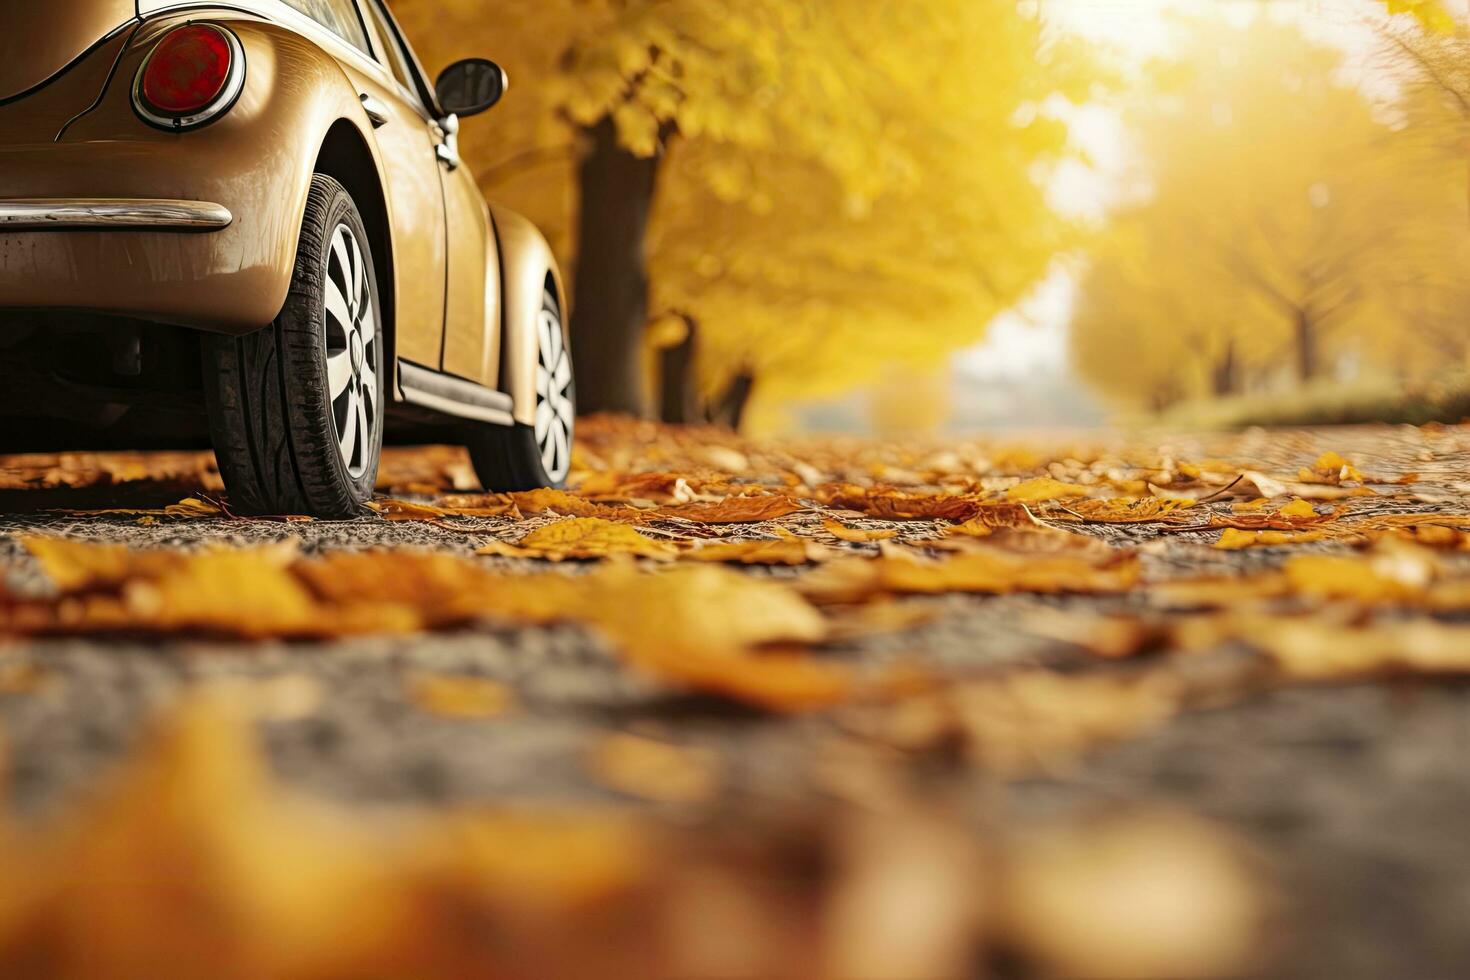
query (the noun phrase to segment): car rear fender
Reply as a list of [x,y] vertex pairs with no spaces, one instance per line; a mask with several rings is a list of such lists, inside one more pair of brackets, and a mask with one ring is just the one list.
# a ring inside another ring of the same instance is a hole
[[[114,78],[96,108],[72,122],[57,147],[56,166],[49,175],[28,174],[15,196],[157,198],[209,201],[226,206],[235,218],[228,229],[205,235],[137,235],[128,245],[155,252],[145,265],[150,281],[137,284],[156,295],[158,309],[130,311],[208,329],[238,333],[270,323],[282,309],[290,284],[310,180],[328,133],[341,120],[355,127],[369,151],[380,188],[384,173],[357,90],[336,60],[309,40],[288,29],[247,14],[219,9],[166,14],[145,22],[119,61]],[[245,51],[246,77],[241,97],[230,111],[203,129],[177,134],[151,128],[133,112],[131,86],[144,57],[164,32],[189,20],[207,21],[232,29]]]

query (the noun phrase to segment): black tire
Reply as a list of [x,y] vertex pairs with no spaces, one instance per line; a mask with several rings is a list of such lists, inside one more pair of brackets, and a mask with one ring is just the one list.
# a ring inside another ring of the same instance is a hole
[[[549,289],[544,292],[542,312],[538,321],[537,418],[542,421],[548,412],[554,417],[543,434],[536,425],[516,424],[512,426],[479,425],[466,440],[474,468],[484,488],[491,491],[522,491],[564,485],[570,468],[570,457],[574,434],[575,388],[561,315],[555,294]],[[553,425],[562,427],[564,438],[557,444]],[[547,437],[554,441],[553,449],[547,450]]]
[[232,510],[248,514],[303,514],[326,519],[345,519],[359,515],[374,489],[383,436],[384,342],[375,272],[364,226],[350,195],[334,178],[318,174],[312,179],[288,298],[275,323],[242,338],[208,335],[203,346],[204,386],[212,439]]

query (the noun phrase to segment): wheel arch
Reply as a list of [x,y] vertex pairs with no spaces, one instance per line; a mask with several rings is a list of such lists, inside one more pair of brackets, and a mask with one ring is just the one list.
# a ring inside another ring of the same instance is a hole
[[315,171],[332,177],[342,184],[356,204],[369,238],[369,245],[377,281],[382,328],[385,336],[384,365],[388,375],[385,379],[385,392],[391,401],[396,390],[396,334],[397,304],[391,223],[381,178],[374,156],[358,128],[350,120],[338,119],[327,131],[316,159]]

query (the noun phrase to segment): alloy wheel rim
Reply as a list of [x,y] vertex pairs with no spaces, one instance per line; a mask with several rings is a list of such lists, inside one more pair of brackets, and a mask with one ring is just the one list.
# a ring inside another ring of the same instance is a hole
[[560,322],[553,309],[543,309],[538,318],[539,350],[536,379],[537,402],[534,427],[536,440],[544,469],[553,482],[560,482],[570,471],[571,437],[575,413],[572,391],[572,373],[569,352],[566,348]]
[[363,252],[351,227],[341,222],[333,232],[325,281],[324,328],[330,412],[339,455],[349,475],[356,481],[367,472],[379,418],[378,353],[378,324],[368,279]]

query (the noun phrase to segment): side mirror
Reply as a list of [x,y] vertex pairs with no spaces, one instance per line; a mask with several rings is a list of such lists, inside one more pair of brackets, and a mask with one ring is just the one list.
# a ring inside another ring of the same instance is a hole
[[486,59],[475,58],[459,61],[449,66],[441,73],[436,83],[436,95],[441,108],[445,113],[466,117],[483,112],[494,106],[503,96],[508,86],[508,79],[503,69],[495,63]]

